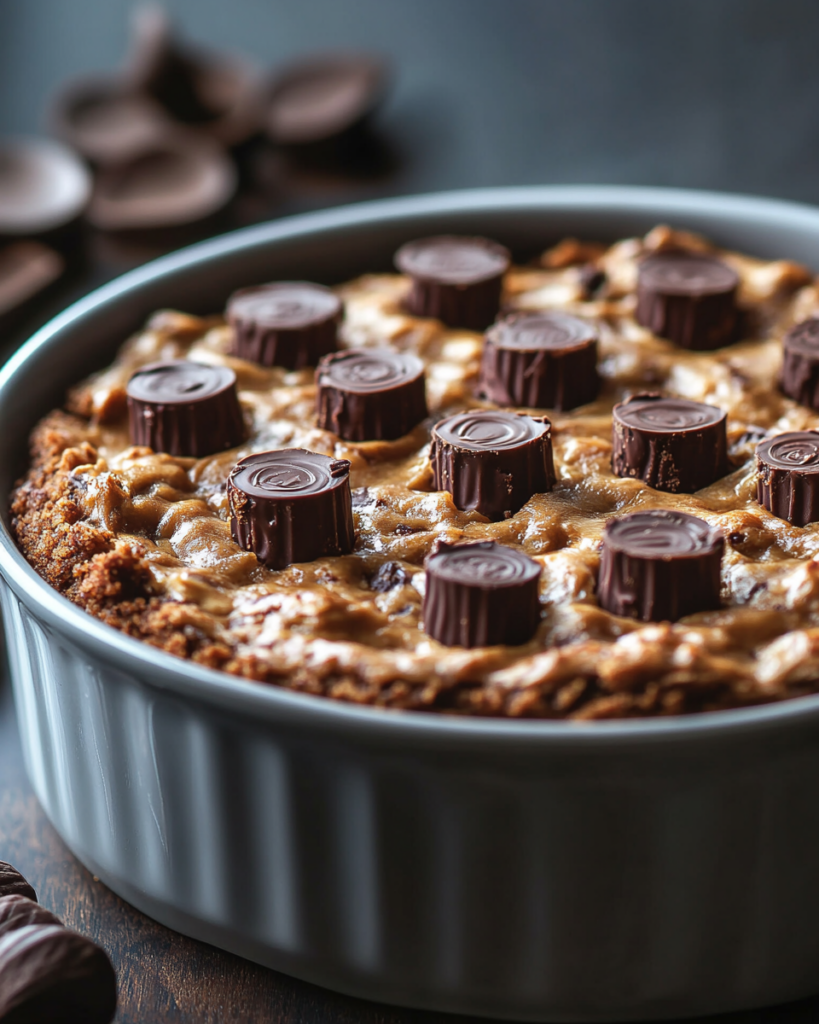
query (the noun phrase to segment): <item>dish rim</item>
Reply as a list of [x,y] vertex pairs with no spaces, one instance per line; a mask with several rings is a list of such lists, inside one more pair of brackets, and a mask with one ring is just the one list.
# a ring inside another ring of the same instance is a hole
[[[7,524],[5,509],[0,519],[0,571],[18,599],[23,598],[48,625],[107,662],[125,658],[143,685],[171,691],[205,703],[253,713],[257,719],[344,732],[379,741],[411,740],[449,749],[488,744],[494,749],[543,749],[582,753],[596,747],[653,747],[659,744],[719,741],[725,738],[755,738],[796,725],[814,726],[819,718],[819,693],[765,705],[660,718],[583,721],[470,717],[354,704],[294,691],[204,667],[123,634],[72,603],[40,577],[18,549]],[[360,229],[387,220],[423,215],[514,211],[534,206],[637,215],[662,204],[669,218],[689,214],[752,217],[757,225],[814,227],[819,261],[819,208],[788,201],[707,191],[626,186],[572,185],[468,189],[370,201],[292,216],[233,231],[165,255],[114,279],[78,300],[37,331],[0,369],[0,403],[20,373],[61,331],[87,315],[175,271],[191,270],[216,258],[282,240],[345,227]]]

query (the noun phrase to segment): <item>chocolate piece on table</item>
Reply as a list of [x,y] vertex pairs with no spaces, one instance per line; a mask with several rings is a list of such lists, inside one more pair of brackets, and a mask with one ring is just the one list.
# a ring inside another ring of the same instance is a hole
[[65,269],[65,261],[59,253],[37,241],[21,240],[12,242],[0,248],[0,317],[34,296],[58,279]]
[[613,444],[612,467],[616,476],[639,478],[655,489],[675,493],[692,493],[709,485],[726,474],[729,469],[727,453],[726,413],[717,407],[681,398],[667,397],[652,393],[641,393],[633,396],[613,408]]
[[590,300],[596,297],[597,293],[601,290],[607,279],[605,271],[594,263],[588,263],[581,266],[578,271],[579,281],[583,292],[583,296],[586,300]]
[[[62,925],[61,920],[32,900],[22,895],[8,895],[0,897],[0,936],[8,932],[32,925]],[[2,990],[2,982],[0,982],[0,990]]]
[[103,168],[98,175],[87,214],[88,220],[97,228],[110,231],[155,229],[191,223],[208,217],[224,207],[234,194],[238,183],[236,168],[223,148],[205,136],[178,127],[142,151],[121,162]]
[[12,895],[19,895],[36,902],[37,898],[36,892],[24,877],[10,864],[0,861],[0,897]]
[[738,321],[736,298],[739,282],[739,275],[726,264],[714,257],[682,252],[663,252],[648,257],[639,264],[638,275],[636,320],[656,335],[672,341],[684,348],[698,350],[713,350],[731,343],[735,338]]
[[442,544],[426,561],[426,586],[423,607],[424,628],[428,635],[448,646],[478,647],[502,644],[515,645],[526,643],[535,633],[540,617],[538,590],[541,566],[520,551],[490,541],[455,545]]
[[132,24],[131,50],[124,81],[134,92],[148,95],[164,107],[175,120],[194,125],[228,147],[237,145],[259,131],[261,115],[258,76],[255,69],[245,60],[232,56],[227,57],[181,44],[175,37],[168,17],[160,7],[152,5],[137,9]]
[[486,334],[481,365],[480,390],[485,397],[501,405],[548,408],[564,411],[589,403],[597,397],[600,385],[597,369],[597,331],[588,322],[565,313],[555,311],[514,313],[494,324]]
[[30,235],[48,232],[67,224],[80,216],[89,201],[92,185],[91,176],[84,162],[68,147],[53,139],[21,138],[0,140],[0,235]]
[[819,318],[811,317],[797,324],[788,331],[783,340],[783,361],[780,378],[780,386],[783,393],[790,398],[815,411],[819,411]]
[[57,94],[53,104],[50,119],[57,134],[89,160],[98,165],[120,164],[151,149],[176,129],[160,105],[150,97],[136,92],[120,79],[112,77],[95,77],[72,82]]
[[645,621],[675,621],[687,615],[720,608],[720,568],[725,539],[721,530],[692,515],[666,510],[636,511],[607,522],[604,531],[598,586],[598,600],[601,607],[615,615],[630,617]]
[[61,926],[32,925],[0,935],[0,1020],[9,1024],[79,1024],[109,1024],[116,1012],[117,996],[116,978],[112,965],[105,952],[91,941]]
[[245,439],[245,425],[236,390],[236,374],[227,367],[202,364],[187,359],[145,365],[133,374],[127,386],[127,394],[131,443],[175,456],[200,458],[235,447]]
[[483,332],[496,318],[500,305],[503,277],[510,264],[510,255],[507,249],[493,241],[479,237],[437,236],[413,241],[401,247],[395,255],[395,264],[400,272],[410,276],[413,282],[405,306],[411,314],[422,317],[434,317],[451,327]]
[[550,420],[496,410],[464,412],[441,420],[432,428],[430,454],[435,489],[451,492],[455,506],[463,511],[476,510],[494,521],[507,518],[515,513],[535,494],[551,491],[555,481]]
[[263,104],[263,122],[268,137],[278,145],[294,146],[318,143],[338,136],[364,121],[385,96],[389,77],[385,63],[374,55],[360,54],[330,54],[307,57],[282,68],[274,74]]
[[770,512],[796,526],[802,526],[819,521],[819,431],[800,431],[783,433],[763,441],[756,447],[757,483],[757,500]]
[[233,330],[232,354],[268,367],[275,366],[296,370],[317,365],[321,357],[335,351],[338,346],[337,333],[343,310],[341,300],[329,288],[309,282],[279,282],[241,289],[234,293],[228,301],[226,316]]
[[428,415],[425,393],[424,365],[416,356],[387,349],[370,348],[333,353],[322,358],[316,371],[317,391],[317,419],[319,428],[330,431],[348,441],[393,440],[407,434]]
[[233,538],[243,549],[254,552],[260,561],[271,569],[282,569],[293,563],[310,561],[324,556],[341,555],[353,550],[355,539],[349,478],[350,463],[302,449],[285,449],[253,454],[239,461],[229,475],[227,486]]

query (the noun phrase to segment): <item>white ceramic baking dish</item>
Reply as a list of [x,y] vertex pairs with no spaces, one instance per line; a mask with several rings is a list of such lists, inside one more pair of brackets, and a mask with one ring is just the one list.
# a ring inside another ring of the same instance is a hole
[[[164,924],[296,976],[360,996],[414,1006],[523,1019],[594,1021],[682,1016],[784,1001],[819,990],[819,699],[671,720],[577,724],[459,719],[352,707],[245,681],[190,665],[115,632],[70,604],[38,578],[14,546],[4,515],[0,544],[3,606],[19,721],[30,779],[50,819],[75,854],[119,894]],[[117,346],[159,306],[214,312],[235,287],[280,276],[337,282],[388,265],[399,242],[438,231],[488,234],[526,257],[566,234],[605,239],[641,232],[660,221],[706,233],[719,243],[768,257],[791,257],[819,268],[819,210],[765,200],[673,191],[591,187],[504,189],[385,201],[289,219],[226,236],[157,261],[103,288],[65,312],[30,340],[0,373],[0,488],[6,495],[25,464],[25,436],[38,417],[62,400],[66,386],[111,360]]]

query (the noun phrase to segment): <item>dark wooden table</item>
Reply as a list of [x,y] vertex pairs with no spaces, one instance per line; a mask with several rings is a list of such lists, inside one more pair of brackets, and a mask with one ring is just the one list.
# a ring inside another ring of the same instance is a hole
[[[343,45],[377,49],[394,58],[397,84],[365,144],[336,153],[332,160],[303,161],[256,146],[242,155],[243,189],[237,200],[213,222],[167,235],[113,237],[80,228],[57,241],[68,257],[69,272],[58,286],[0,324],[0,354],[6,355],[55,312],[99,284],[141,262],[200,237],[286,213],[374,196],[476,185],[587,181],[708,187],[819,201],[819,69],[814,54],[819,8],[810,0],[686,0],[667,6],[648,0],[429,0],[386,4],[381,0],[316,0],[276,4],[169,0],[167,5],[191,37],[249,53],[270,66],[293,52]],[[0,676],[0,858],[14,862],[34,883],[44,905],[107,948],[120,975],[120,1024],[343,1021],[429,1024],[454,1018],[376,1006],[317,989],[170,932],[123,903],[77,863],[48,824],[25,777],[8,680]],[[125,46],[125,8],[104,0],[31,0],[17,4],[0,0],[0,133],[37,131],[50,92],[68,76],[116,64]],[[819,999],[721,1019],[739,1024],[795,1024],[819,1019]]]

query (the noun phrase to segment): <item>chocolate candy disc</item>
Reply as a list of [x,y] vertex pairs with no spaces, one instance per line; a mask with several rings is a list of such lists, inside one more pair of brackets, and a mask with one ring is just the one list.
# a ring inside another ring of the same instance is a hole
[[697,612],[717,609],[720,604],[720,566],[724,545],[723,532],[694,516],[665,509],[635,512],[607,522],[604,533],[598,587],[598,599],[601,606],[612,614],[636,618],[643,621],[672,621]]
[[38,901],[35,891],[25,878],[10,864],[0,861],[0,897],[15,895],[24,897],[34,902]]
[[293,370],[317,365],[321,357],[337,349],[337,331],[342,315],[342,302],[330,289],[308,282],[281,282],[243,289],[234,293],[228,303],[226,316],[234,331],[232,354],[265,366],[277,366]]
[[756,461],[758,474],[757,489],[757,500],[770,512],[796,526],[803,526],[819,520],[819,431],[803,431],[783,433],[760,443],[756,449]]
[[237,446],[245,438],[245,426],[236,390],[236,374],[228,367],[207,365],[185,360],[148,364],[135,372],[128,383],[127,390],[131,443],[173,455],[199,458]]
[[786,335],[783,341],[783,362],[780,380],[781,389],[785,395],[805,406],[819,412],[819,318],[810,318],[793,327]]
[[506,248],[488,239],[476,237],[439,236],[417,240],[406,244],[395,254],[395,263],[399,271],[412,277],[412,286],[406,305],[407,310],[416,316],[437,318],[448,326],[482,332],[494,321],[499,310],[503,276],[510,264],[510,254]]
[[416,356],[387,349],[363,349],[336,353],[323,357],[317,371],[317,414],[318,426],[350,441],[391,440],[404,436],[428,415],[425,394],[424,365]]
[[29,898],[19,895],[7,895],[0,898],[0,936],[12,931],[31,925],[62,925],[61,920]]
[[0,939],[0,1020],[13,1024],[48,1022],[52,1024],[109,1024],[116,1012],[117,988],[114,970],[105,952],[88,939],[61,926],[35,924],[7,932]]
[[714,257],[669,251],[649,257],[639,265],[638,276],[636,320],[656,335],[668,339],[685,348],[697,350],[713,350],[728,344],[734,340],[738,318],[736,300],[739,278],[734,270]]
[[558,312],[515,313],[492,326],[486,335],[481,366],[480,388],[485,397],[501,405],[551,408],[562,411],[589,403],[597,397],[600,385],[597,370],[597,332],[590,324],[576,317]]
[[450,491],[457,509],[476,510],[494,521],[514,515],[534,494],[551,491],[555,481],[551,439],[551,425],[548,420],[501,411],[471,411],[448,417],[436,424],[431,435],[430,457],[436,489]]
[[655,489],[675,493],[692,493],[709,485],[726,474],[729,468],[727,453],[726,414],[719,408],[681,398],[668,398],[652,393],[634,395],[613,408],[613,444],[612,467],[616,476],[639,478]]
[[302,449],[285,449],[254,454],[240,460],[229,475],[227,486],[233,538],[243,549],[253,551],[268,568],[281,569],[295,562],[307,562],[323,556],[344,554],[351,551],[355,542],[349,475],[350,463]]
[[540,616],[538,589],[541,566],[520,551],[491,541],[457,545],[440,544],[438,550],[426,561],[426,587],[423,605],[423,620],[426,633],[447,646],[479,647],[502,644],[517,645],[527,642],[536,631]]

